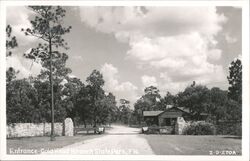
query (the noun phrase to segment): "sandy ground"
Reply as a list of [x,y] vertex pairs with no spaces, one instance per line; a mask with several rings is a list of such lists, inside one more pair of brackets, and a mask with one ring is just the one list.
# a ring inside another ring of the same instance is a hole
[[80,154],[93,155],[91,154],[98,155],[150,155],[154,154],[146,139],[143,138],[138,136],[140,131],[140,129],[136,128],[132,128],[124,126],[116,125],[112,125],[113,128],[105,132],[107,133],[101,137],[88,140],[87,140],[67,146],[63,147],[64,148],[48,151],[41,154]]

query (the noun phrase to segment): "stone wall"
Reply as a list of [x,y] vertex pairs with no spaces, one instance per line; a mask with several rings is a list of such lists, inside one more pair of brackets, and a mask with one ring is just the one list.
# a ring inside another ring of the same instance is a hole
[[[40,136],[49,136],[51,132],[51,123],[36,123],[38,124],[32,123],[13,123],[15,124],[8,125],[6,128],[6,132],[7,138],[21,137]],[[72,120],[70,118],[67,118],[64,123],[54,123],[54,131],[56,136],[63,136],[61,135],[69,136],[73,136],[73,129],[74,129]],[[69,121],[71,120],[71,122]]]
[[172,126],[164,126],[164,128],[162,129],[160,129],[160,133],[165,134],[172,134],[173,128]]

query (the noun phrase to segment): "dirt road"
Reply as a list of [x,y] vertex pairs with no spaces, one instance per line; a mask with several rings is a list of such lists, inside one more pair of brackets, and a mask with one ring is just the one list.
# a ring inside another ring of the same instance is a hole
[[105,132],[107,133],[101,137],[89,140],[84,141],[64,147],[60,149],[55,150],[42,153],[43,154],[80,154],[93,155],[91,154],[100,155],[150,155],[154,154],[154,153],[151,148],[147,142],[144,138],[138,136],[140,131],[140,129],[136,128],[132,128],[124,126],[114,125],[112,129],[111,129]]

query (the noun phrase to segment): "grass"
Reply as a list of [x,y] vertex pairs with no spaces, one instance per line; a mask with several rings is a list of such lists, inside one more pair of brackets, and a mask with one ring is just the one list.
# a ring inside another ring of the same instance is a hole
[[64,146],[72,144],[86,140],[91,139],[102,136],[104,135],[77,135],[75,136],[58,136],[55,141],[50,141],[50,137],[27,137],[19,138],[7,139],[7,154],[19,154],[17,155],[24,154],[30,155],[33,154],[40,154],[42,149],[46,150],[50,150],[64,147]]
[[227,155],[231,154],[241,155],[241,138],[228,136],[202,136],[180,135],[139,135],[142,137],[146,139],[154,152],[158,155]]

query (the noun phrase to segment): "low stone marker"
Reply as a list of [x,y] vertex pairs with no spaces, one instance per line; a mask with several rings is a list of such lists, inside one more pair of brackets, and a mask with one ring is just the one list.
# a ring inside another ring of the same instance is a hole
[[71,118],[66,118],[64,121],[64,136],[73,136],[74,134],[74,129],[73,122]]
[[175,127],[175,134],[182,135],[183,134],[183,130],[185,127],[187,123],[185,121],[183,117],[178,117],[177,120]]

